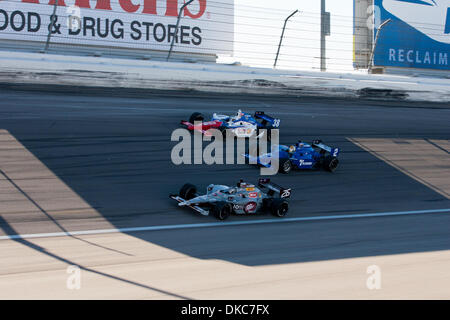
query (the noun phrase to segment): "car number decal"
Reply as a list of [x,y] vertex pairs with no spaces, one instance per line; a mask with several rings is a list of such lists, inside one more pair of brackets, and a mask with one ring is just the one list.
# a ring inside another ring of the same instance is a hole
[[282,198],[286,198],[290,197],[291,193],[292,192],[288,189],[289,190],[283,190],[283,191],[280,196]]

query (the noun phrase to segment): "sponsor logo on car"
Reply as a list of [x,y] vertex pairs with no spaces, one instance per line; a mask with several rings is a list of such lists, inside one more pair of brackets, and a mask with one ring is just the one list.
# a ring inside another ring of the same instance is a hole
[[242,205],[234,204],[233,207],[234,210],[239,211],[237,210],[242,210],[243,208],[243,206]]
[[299,159],[299,166],[310,165],[314,164],[311,162],[306,162],[306,161],[301,159],[300,161]]
[[254,212],[256,210],[257,204],[256,202],[250,202],[245,205],[244,210],[247,213]]

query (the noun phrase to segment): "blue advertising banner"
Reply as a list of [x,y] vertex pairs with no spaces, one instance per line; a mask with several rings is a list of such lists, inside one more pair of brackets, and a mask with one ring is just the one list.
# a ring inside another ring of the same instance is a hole
[[450,0],[374,0],[375,9],[374,16],[375,28],[374,37],[380,24],[389,19],[392,20],[381,29],[374,57],[374,66],[386,66],[416,68],[424,68],[444,70],[449,70],[450,42]]

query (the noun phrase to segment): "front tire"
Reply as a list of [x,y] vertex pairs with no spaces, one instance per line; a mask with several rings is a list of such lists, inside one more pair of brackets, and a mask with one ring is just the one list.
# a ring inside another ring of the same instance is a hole
[[212,210],[214,215],[217,219],[222,221],[227,219],[231,214],[232,212],[232,208],[230,204],[225,202],[217,202],[214,206]]
[[339,162],[339,161],[336,157],[330,156],[326,156],[323,162],[323,166],[324,170],[331,172],[333,172],[337,169]]
[[183,186],[180,190],[179,195],[180,197],[186,200],[188,200],[192,199],[196,197],[197,189],[194,185],[188,183],[184,185]]
[[293,166],[291,161],[289,160],[291,159],[280,159],[279,164],[279,172],[284,173],[282,174],[287,174],[291,171]]
[[286,200],[280,199],[275,199],[271,202],[270,206],[270,210],[273,215],[277,217],[285,217],[287,214],[289,208],[289,204]]

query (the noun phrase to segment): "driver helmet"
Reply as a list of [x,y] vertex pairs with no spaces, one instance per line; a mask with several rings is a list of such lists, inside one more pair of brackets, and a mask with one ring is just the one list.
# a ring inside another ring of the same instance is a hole
[[292,144],[289,148],[288,152],[290,153],[294,153],[296,151],[296,147],[293,145]]

